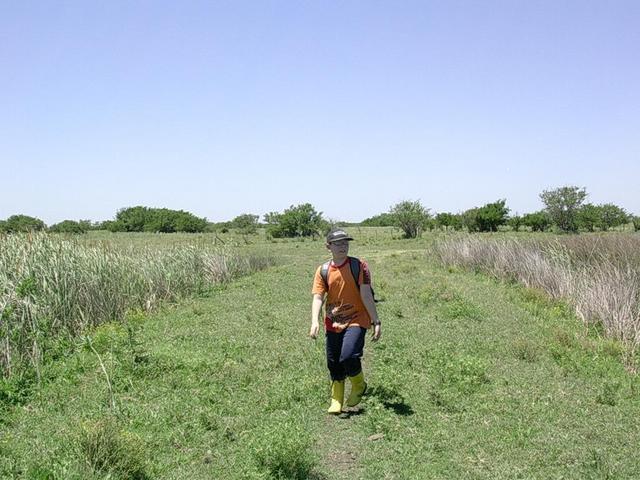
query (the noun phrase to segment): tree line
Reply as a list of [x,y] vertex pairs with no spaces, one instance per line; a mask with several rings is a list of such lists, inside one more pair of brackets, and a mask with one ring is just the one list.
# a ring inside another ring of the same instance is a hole
[[573,186],[566,186],[544,191],[539,196],[545,207],[540,211],[519,215],[509,215],[510,210],[506,205],[506,200],[502,199],[458,213],[441,212],[433,215],[418,201],[403,201],[392,207],[389,212],[372,217],[363,221],[361,225],[394,226],[401,228],[406,238],[416,238],[424,229],[463,230],[471,232],[494,232],[506,225],[514,231],[518,231],[525,227],[532,232],[540,232],[552,229],[561,232],[576,233],[580,231],[606,231],[632,222],[635,231],[640,231],[640,217],[628,213],[622,207],[609,203],[596,205],[584,202],[588,195],[585,188]]
[[[393,205],[388,211],[369,218],[356,225],[369,226],[391,226],[399,228],[407,239],[418,237],[426,230],[450,230],[474,232],[494,232],[503,226],[515,231],[526,230],[536,232],[554,230],[562,232],[605,231],[633,222],[635,232],[640,230],[640,217],[632,215],[619,206],[609,203],[596,205],[585,202],[588,196],[585,187],[565,186],[540,193],[540,198],[544,205],[542,210],[522,215],[510,215],[505,198],[458,213],[442,212],[434,214],[419,201],[405,200]],[[282,212],[270,212],[264,215],[261,223],[259,215],[248,213],[242,214],[227,222],[212,223],[187,211],[139,206],[124,208],[118,211],[114,220],[99,222],[66,220],[49,227],[41,220],[25,215],[14,215],[0,222],[0,232],[8,233],[41,230],[46,230],[56,233],[83,233],[90,230],[108,230],[112,232],[158,232],[162,233],[185,232],[225,232],[233,230],[245,235],[255,234],[263,226],[268,236],[274,238],[308,237],[323,234],[336,225],[345,223],[327,219],[308,202],[297,206],[292,205]]]

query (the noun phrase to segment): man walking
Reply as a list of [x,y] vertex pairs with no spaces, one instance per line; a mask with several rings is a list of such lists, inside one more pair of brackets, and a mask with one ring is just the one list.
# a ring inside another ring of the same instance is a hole
[[381,323],[378,316],[371,286],[371,275],[366,262],[348,256],[349,242],[353,240],[344,230],[339,229],[330,231],[326,238],[326,246],[332,255],[332,260],[318,267],[314,277],[310,337],[315,339],[319,332],[319,319],[323,303],[326,297],[324,326],[326,334],[326,348],[327,364],[332,382],[331,387],[331,404],[327,412],[338,415],[342,410],[344,402],[345,380],[348,376],[351,384],[351,391],[345,405],[349,407],[356,406],[361,400],[366,388],[361,362],[364,347],[366,331],[373,326],[372,341],[379,340],[381,333]]

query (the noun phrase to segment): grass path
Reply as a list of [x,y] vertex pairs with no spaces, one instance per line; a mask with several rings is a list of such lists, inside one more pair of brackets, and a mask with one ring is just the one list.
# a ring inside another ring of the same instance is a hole
[[371,261],[383,326],[383,338],[378,344],[367,343],[364,366],[371,392],[355,414],[343,418],[327,417],[328,379],[324,362],[324,341],[308,339],[311,272],[324,259],[318,243],[276,247],[285,264],[233,282],[207,297],[171,307],[138,324],[132,341],[123,327],[103,326],[91,338],[110,378],[117,408],[111,409],[109,389],[95,352],[84,347],[48,370],[49,381],[28,404],[14,408],[0,421],[0,478],[107,478],[88,474],[86,463],[103,455],[96,446],[111,424],[116,425],[112,441],[105,443],[122,461],[109,460],[113,478],[195,479],[226,478],[403,479],[638,478],[640,466],[636,448],[640,443],[640,382],[622,369],[617,344],[587,335],[565,307],[547,303],[542,296],[474,274],[447,271],[432,265],[421,248],[397,243],[387,246],[366,246],[355,252]]

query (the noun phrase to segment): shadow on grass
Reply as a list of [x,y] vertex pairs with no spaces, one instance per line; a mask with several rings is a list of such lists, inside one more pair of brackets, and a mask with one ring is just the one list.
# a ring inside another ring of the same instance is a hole
[[[383,386],[376,386],[374,387],[368,387],[365,396],[371,399],[375,398],[387,409],[393,411],[396,415],[405,416],[409,416],[414,414],[414,410],[395,389],[391,389]],[[358,415],[364,412],[364,405],[357,410],[345,412],[350,416]]]

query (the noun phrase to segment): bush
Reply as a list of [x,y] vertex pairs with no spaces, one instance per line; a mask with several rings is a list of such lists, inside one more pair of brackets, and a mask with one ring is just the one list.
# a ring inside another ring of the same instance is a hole
[[423,206],[419,201],[410,201],[406,200],[395,205],[391,208],[390,213],[394,221],[394,225],[401,229],[404,233],[404,238],[416,238],[421,235],[430,217],[429,210]]
[[311,204],[307,203],[296,206],[292,206],[284,211],[284,213],[270,212],[264,216],[267,226],[267,234],[276,238],[285,238],[316,236],[325,225],[321,212],[317,212]]
[[57,224],[52,225],[49,229],[50,232],[57,233],[63,233],[82,234],[86,232],[86,224],[82,224],[78,222],[70,220],[65,220]]
[[553,222],[564,232],[577,232],[578,228],[577,218],[580,207],[587,196],[586,189],[574,186],[566,186],[551,190],[541,192],[540,197],[546,207],[546,210]]
[[546,212],[542,211],[526,214],[522,218],[522,223],[526,226],[530,227],[534,232],[538,231],[541,232],[546,230],[551,224],[551,220]]
[[632,217],[632,222],[634,227],[634,231],[640,231],[640,218],[639,216],[636,216]]
[[452,228],[456,230],[460,230],[461,224],[460,217],[456,215],[447,212],[443,212],[437,214],[435,218],[435,223],[437,228],[442,228],[445,230]]
[[523,224],[523,220],[521,216],[515,215],[510,217],[507,221],[507,223],[513,230],[517,232],[522,224]]
[[6,233],[12,233],[36,231],[41,231],[46,229],[45,223],[39,219],[25,215],[13,215],[4,222],[1,227]]
[[161,209],[139,206],[121,209],[117,212],[115,221],[108,222],[104,222],[109,230],[113,232],[159,232],[163,233],[182,232],[188,232],[192,233],[205,231],[208,225],[206,219],[197,217],[189,212],[172,210],[164,208]]
[[234,218],[230,223],[231,226],[239,231],[242,235],[254,234],[257,232],[258,226],[259,216],[251,214],[244,214]]
[[493,203],[489,203],[478,209],[477,212],[476,220],[478,224],[478,230],[482,232],[486,232],[490,231],[494,232],[498,230],[498,226],[506,224],[507,216],[509,209],[505,205],[507,200],[503,199]]

